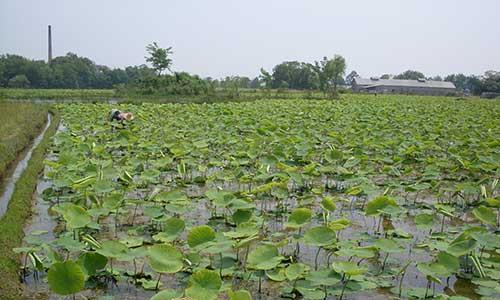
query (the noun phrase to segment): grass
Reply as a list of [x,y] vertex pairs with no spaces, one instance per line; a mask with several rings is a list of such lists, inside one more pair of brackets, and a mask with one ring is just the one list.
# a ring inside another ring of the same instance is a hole
[[47,114],[47,109],[43,106],[26,103],[16,103],[0,102],[0,114],[1,118],[0,127],[0,181],[4,176],[9,165],[40,131],[43,127],[45,123]]
[[71,101],[78,100],[87,100],[91,101],[96,100],[107,100],[115,96],[114,90],[104,89],[22,89],[4,88],[0,88],[0,99],[19,100],[67,100]]
[[16,184],[14,193],[10,201],[8,209],[6,213],[0,220],[0,279],[0,299],[21,299],[22,285],[19,280],[19,255],[14,253],[12,249],[21,245],[24,234],[23,230],[26,219],[30,216],[32,203],[32,198],[40,172],[43,170],[45,153],[50,143],[51,136],[55,133],[60,117],[56,114],[53,119],[52,123],[38,147],[34,150],[30,161],[22,176]]

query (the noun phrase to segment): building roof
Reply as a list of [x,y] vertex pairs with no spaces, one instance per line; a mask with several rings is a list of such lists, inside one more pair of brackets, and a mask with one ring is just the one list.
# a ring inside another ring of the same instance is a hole
[[452,89],[456,89],[455,85],[451,82],[445,81],[421,80],[410,80],[388,79],[377,79],[373,78],[367,79],[358,77],[354,79],[354,80],[357,85],[366,88],[370,87],[383,86],[415,87],[438,88]]

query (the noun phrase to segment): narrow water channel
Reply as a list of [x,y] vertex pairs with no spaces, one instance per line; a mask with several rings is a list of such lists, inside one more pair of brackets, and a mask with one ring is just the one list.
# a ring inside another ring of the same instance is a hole
[[5,186],[4,191],[0,198],[0,219],[6,213],[9,203],[15,189],[15,185],[25,170],[32,155],[33,150],[38,146],[43,138],[45,133],[51,124],[51,116],[52,115],[48,114],[47,122],[43,130],[34,140],[31,147],[28,151],[23,158],[17,165],[11,177],[7,179],[7,183]]

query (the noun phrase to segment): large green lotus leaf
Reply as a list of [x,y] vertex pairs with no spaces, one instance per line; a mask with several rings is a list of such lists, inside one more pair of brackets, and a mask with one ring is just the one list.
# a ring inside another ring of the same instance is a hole
[[96,250],[96,252],[106,257],[118,259],[119,259],[128,255],[129,249],[127,246],[120,242],[112,240],[108,240],[103,242],[102,241],[101,248]]
[[414,220],[416,225],[418,229],[423,229],[423,230],[432,228],[434,224],[435,220],[435,216],[433,214],[421,213],[423,214],[416,215]]
[[328,223],[328,227],[333,230],[335,231],[339,231],[344,229],[350,226],[351,225],[351,221],[349,219],[345,218],[341,218],[339,219],[338,219]]
[[165,223],[163,232],[161,232],[153,237],[156,241],[157,240],[165,242],[169,242],[173,241],[182,233],[185,228],[185,221],[179,218],[173,217],[169,219],[165,222]]
[[491,249],[500,248],[500,240],[495,234],[491,232],[486,231],[484,232],[471,232],[470,235],[473,239],[477,241],[481,246],[485,246],[487,249]]
[[246,210],[238,209],[233,213],[232,217],[233,221],[236,225],[247,222],[251,219],[252,215],[253,214],[251,210]]
[[112,181],[110,180],[99,180],[94,183],[94,191],[99,194],[106,193],[113,191],[114,187],[114,185]]
[[181,252],[174,247],[170,245],[166,244],[159,244],[151,246],[148,250],[148,256],[150,265],[153,270],[159,273],[175,273],[180,271],[183,267],[183,256]]
[[174,300],[179,298],[182,297],[182,291],[177,290],[165,289],[167,290],[162,290],[162,291],[156,294],[152,297],[151,296],[150,300]]
[[172,203],[187,202],[188,200],[188,196],[187,198],[186,194],[181,191],[177,190],[171,190],[173,191],[164,192],[160,193],[154,197],[154,200],[160,202]]
[[324,197],[321,202],[321,207],[325,210],[331,212],[335,211],[336,207],[336,205],[333,199],[329,197]]
[[64,262],[57,262],[53,264],[50,268],[48,272],[48,283],[51,290],[60,295],[68,295],[76,293],[80,291],[84,288],[85,278],[84,272],[80,266],[76,262],[70,261]]
[[359,267],[356,263],[348,261],[337,261],[332,264],[333,269],[338,273],[343,273],[349,276],[361,275],[362,274],[367,270]]
[[386,196],[379,196],[368,202],[366,207],[365,210],[365,214],[368,216],[375,216],[380,214],[380,211],[388,207],[389,206],[398,207],[396,200]]
[[79,256],[78,261],[79,264],[89,277],[90,276],[95,275],[97,271],[103,269],[106,265],[108,261],[108,259],[104,256],[98,253],[92,252],[86,252],[82,254]]
[[249,253],[247,262],[249,268],[259,270],[269,270],[274,268],[282,261],[283,257],[279,255],[279,252],[276,246],[265,244],[267,245],[262,245],[258,247]]
[[300,278],[309,268],[307,265],[300,263],[296,263],[289,265],[285,270],[285,274],[286,278],[290,281],[293,281]]
[[274,281],[281,282],[286,280],[285,272],[283,268],[279,268],[277,269],[267,270],[265,273],[268,278]]
[[68,226],[72,229],[82,228],[89,224],[92,220],[91,216],[87,212],[83,207],[76,205],[72,203],[65,203],[60,205],[58,209],[54,209],[61,213]]
[[126,245],[127,247],[132,248],[136,248],[142,246],[144,242],[144,238],[139,236],[136,236],[130,235],[125,238],[120,240],[120,242]]
[[323,269],[321,269],[317,271],[313,271],[305,278],[308,280],[313,284],[311,285],[318,286],[322,285],[325,286],[329,286],[337,284],[342,278],[342,277],[338,272],[337,274],[334,270],[327,268]]
[[103,201],[103,207],[114,211],[121,206],[124,201],[124,198],[122,194],[118,193],[111,193],[105,197]]
[[321,226],[317,227],[315,227],[310,229],[305,233],[304,238],[304,242],[309,245],[318,247],[327,246],[332,244],[335,242],[336,236],[335,232],[331,229],[327,227]]
[[311,220],[312,216],[312,212],[310,209],[306,208],[297,208],[293,210],[288,219],[288,221],[285,225],[286,227],[291,228],[299,228],[303,226],[309,222]]
[[218,273],[214,271],[203,269],[191,275],[189,282],[188,287],[185,292],[186,296],[193,300],[211,300],[216,299],[220,290],[222,285],[222,281]]
[[86,246],[85,243],[73,239],[72,235],[70,236],[69,234],[65,234],[60,236],[55,240],[53,242],[57,247],[61,247],[71,252],[76,252],[84,250]]
[[353,256],[361,258],[371,258],[376,256],[377,252],[377,248],[372,246],[369,246],[365,247],[343,247],[335,253],[336,255],[340,256],[344,256],[348,257]]
[[488,204],[489,206],[497,208],[500,208],[500,199],[490,198],[489,198],[485,200]]
[[213,229],[209,226],[205,225],[200,225],[202,226],[197,226],[192,228],[188,234],[187,239],[188,245],[192,248],[205,244],[214,240],[215,238],[215,233]]
[[476,241],[472,239],[464,239],[466,240],[461,240],[455,241],[450,244],[446,250],[446,252],[455,256],[458,257],[465,255],[469,253],[475,249],[477,245]]
[[441,283],[441,280],[437,277],[441,276],[445,276],[446,277],[450,275],[450,273],[448,269],[444,266],[438,263],[420,263],[417,265],[417,269],[433,281],[438,282],[436,283]]
[[224,236],[226,236],[232,238],[238,239],[256,235],[259,233],[259,229],[257,227],[254,223],[246,222],[247,223],[243,223],[238,226],[237,227],[235,231],[224,232]]
[[445,267],[450,273],[454,273],[458,271],[460,267],[460,262],[458,258],[446,252],[442,251],[440,251],[437,258],[437,262],[441,265]]
[[496,226],[496,215],[491,208],[486,207],[481,205],[473,210],[472,212],[477,219],[486,224],[493,225],[491,226]]
[[382,251],[388,253],[395,253],[402,252],[404,249],[397,243],[394,240],[381,238],[377,240],[373,245]]
[[235,198],[235,197],[232,193],[225,191],[221,191],[214,189],[209,189],[205,194],[209,200],[211,200],[218,207],[225,207],[229,205]]
[[230,289],[228,292],[229,300],[252,300],[252,297],[249,291],[245,290],[231,291]]

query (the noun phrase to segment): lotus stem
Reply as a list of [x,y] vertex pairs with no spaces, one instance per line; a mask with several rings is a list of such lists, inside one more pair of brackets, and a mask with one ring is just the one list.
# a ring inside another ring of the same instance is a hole
[[220,263],[219,274],[222,279],[223,276],[222,275],[223,263],[223,259],[222,252],[220,252],[219,255],[220,259]]
[[427,299],[428,293],[429,287],[430,289],[430,285],[431,283],[429,279],[426,286],[426,289],[424,299]]
[[156,284],[156,288],[154,289],[158,290],[160,281],[162,274],[163,273],[159,273],[158,279]]
[[259,280],[258,291],[259,295],[261,292],[262,278],[262,276],[259,276]]
[[315,270],[317,270],[318,266],[318,258],[321,248],[322,247],[318,247],[318,249],[315,256]]
[[390,253],[386,253],[382,266],[382,272],[384,271],[386,264],[389,254]]
[[131,226],[134,226],[135,219],[138,206],[139,206],[139,203],[137,203],[134,209],[134,211],[132,219]]
[[341,293],[339,297],[339,300],[342,300],[348,281],[349,283],[350,276],[347,276],[347,277],[343,285]]

